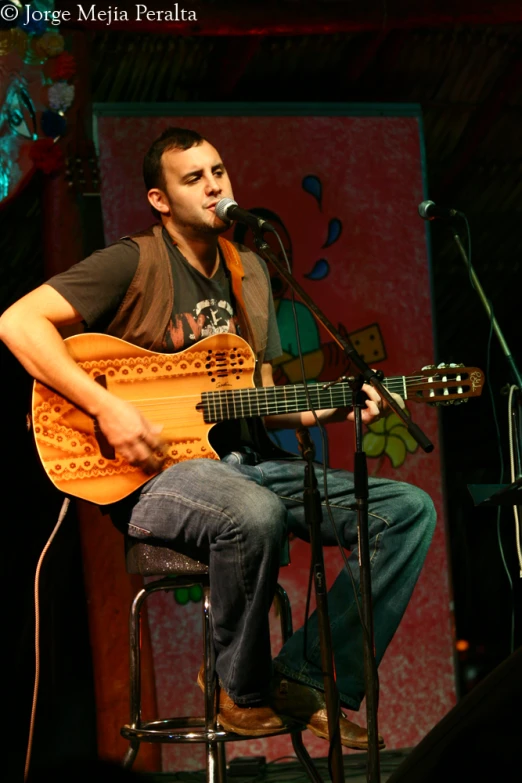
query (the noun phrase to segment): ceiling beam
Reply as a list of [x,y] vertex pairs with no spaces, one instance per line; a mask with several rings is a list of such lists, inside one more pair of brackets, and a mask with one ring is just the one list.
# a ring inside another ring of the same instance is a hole
[[229,98],[240,81],[251,61],[258,52],[264,38],[260,36],[235,37],[232,41],[222,41],[225,45],[225,50],[218,60],[218,71],[215,75],[214,82],[217,88],[214,92],[214,99],[223,100]]
[[[150,0],[142,4],[78,4],[76,0],[57,0],[55,7],[62,15],[61,30],[76,29],[93,29],[161,34],[222,36],[245,35],[306,35],[394,29],[411,29],[427,27],[451,27],[457,24],[480,25],[514,24],[522,22],[522,4],[517,0],[500,0],[496,4],[486,0],[423,0],[422,4],[414,0],[367,0],[363,3],[347,0],[328,2],[300,0],[269,0],[256,4],[235,0],[222,0],[218,3],[210,3],[203,0],[181,0],[171,3],[160,0]],[[168,21],[167,12],[174,16],[174,21]],[[191,12],[195,13],[196,19],[191,19]]]
[[449,162],[445,167],[446,171],[435,190],[435,195],[438,199],[444,198],[471,161],[477,149],[484,140],[497,121],[499,116],[515,90],[519,88],[522,78],[522,56],[519,55],[515,58],[510,60],[504,72],[495,83],[487,99],[480,103],[468,123],[462,134]]
[[389,34],[390,30],[380,30],[371,36],[350,61],[345,72],[347,82],[352,85],[356,85],[375,60],[377,56],[384,44]]

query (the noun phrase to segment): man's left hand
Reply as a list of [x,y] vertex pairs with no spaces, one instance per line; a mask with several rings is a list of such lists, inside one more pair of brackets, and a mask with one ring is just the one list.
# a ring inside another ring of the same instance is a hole
[[[387,402],[381,398],[377,391],[370,384],[363,384],[362,389],[367,394],[366,407],[362,409],[361,414],[362,420],[364,424],[368,425],[382,417],[385,413],[389,406]],[[338,408],[325,411],[321,419],[323,423],[333,422],[354,421],[354,412],[352,408]],[[391,395],[403,410],[405,407],[405,403],[402,397],[395,393],[391,393]]]
[[[361,414],[362,420],[364,424],[368,425],[375,421],[385,414],[385,412],[389,407],[388,403],[380,396],[373,386],[367,384],[363,384],[362,389],[367,394],[366,407],[362,409]],[[391,393],[391,395],[403,410],[405,407],[405,403],[402,397],[395,393]],[[352,408],[346,418],[350,421],[354,421],[354,412]]]

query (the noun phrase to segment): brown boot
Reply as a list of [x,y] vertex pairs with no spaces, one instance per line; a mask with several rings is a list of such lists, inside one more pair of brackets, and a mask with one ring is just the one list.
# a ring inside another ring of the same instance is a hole
[[[285,678],[281,675],[275,675],[273,681],[271,702],[276,712],[302,722],[317,736],[329,740],[328,725],[326,706],[324,694],[318,689]],[[348,720],[342,712],[340,720],[340,727],[341,743],[346,747],[363,750],[368,750],[368,735],[366,729]],[[385,747],[383,738],[379,735],[379,750]]]
[[[220,688],[218,723],[223,729],[240,735],[257,737],[279,733],[289,730],[290,726],[269,706],[251,707],[237,705],[228,695],[223,688]],[[198,673],[197,682],[202,691],[205,692],[204,677],[204,669],[202,665]],[[295,730],[299,726],[293,726]]]

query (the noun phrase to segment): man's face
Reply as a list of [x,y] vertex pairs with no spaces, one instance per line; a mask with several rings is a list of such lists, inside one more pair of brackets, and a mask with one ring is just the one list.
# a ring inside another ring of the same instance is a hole
[[197,235],[220,234],[230,226],[215,215],[215,205],[223,197],[233,198],[231,183],[223,163],[216,149],[206,141],[185,151],[175,149],[167,151],[162,155],[162,164],[165,182],[165,195],[173,225],[182,232]]

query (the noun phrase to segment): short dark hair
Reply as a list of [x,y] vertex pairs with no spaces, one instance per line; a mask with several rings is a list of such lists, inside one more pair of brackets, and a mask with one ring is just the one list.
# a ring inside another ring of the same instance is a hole
[[[165,189],[166,184],[161,160],[164,152],[173,149],[186,150],[199,145],[207,140],[202,135],[191,129],[179,127],[169,127],[153,142],[146,154],[143,163],[143,176],[147,191],[153,188]],[[156,218],[161,219],[161,215],[155,208],[151,207],[153,214]]]

